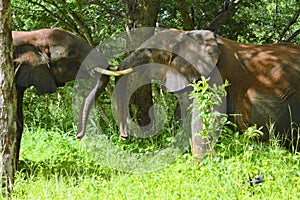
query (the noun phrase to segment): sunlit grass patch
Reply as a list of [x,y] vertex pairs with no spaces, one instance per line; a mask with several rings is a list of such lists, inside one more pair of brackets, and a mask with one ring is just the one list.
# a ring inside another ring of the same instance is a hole
[[[155,172],[135,174],[120,172],[105,167],[86,152],[81,143],[71,134],[62,134],[61,132],[49,131],[41,129],[26,129],[22,148],[20,172],[18,171],[14,195],[14,199],[299,199],[300,183],[300,154],[294,154],[283,148],[278,146],[246,140],[243,135],[237,134],[223,137],[217,145],[217,154],[213,157],[206,157],[201,164],[195,163],[191,154],[184,154],[174,164]],[[263,182],[252,188],[249,183],[248,176],[256,177],[261,170],[263,174]]]
[[[16,177],[16,182],[12,199],[89,199],[114,199],[118,200],[123,199],[152,199],[181,199],[208,199],[293,199],[300,199],[300,153],[293,153],[280,146],[278,140],[274,137],[269,143],[255,142],[248,138],[256,132],[257,128],[251,127],[246,135],[226,129],[216,145],[216,155],[207,157],[199,164],[195,162],[188,149],[174,163],[154,172],[142,173],[133,173],[129,170],[125,172],[110,168],[102,163],[100,158],[89,152],[84,142],[76,140],[76,129],[72,117],[65,113],[71,113],[71,105],[63,103],[65,107],[58,107],[55,97],[49,96],[47,101],[42,100],[37,107],[45,109],[40,111],[33,104],[28,104],[26,116],[34,116],[27,112],[42,112],[35,116],[44,116],[43,120],[38,117],[26,120],[27,124],[24,130],[19,167]],[[150,152],[156,148],[160,148],[160,141],[168,142],[163,132],[161,136],[144,141],[132,138],[127,141],[121,141],[116,124],[102,124],[103,130],[112,143],[117,148],[135,152]],[[263,176],[263,182],[252,187],[249,182],[249,174],[252,179],[258,176],[261,171]],[[68,90],[63,92],[61,102],[65,102],[69,99]],[[107,104],[102,104],[106,110],[110,109]],[[61,119],[59,114],[66,110]],[[58,119],[58,126],[54,125]],[[66,129],[64,123],[68,124]],[[50,109],[45,107],[50,105]],[[110,113],[105,113],[110,117]],[[37,97],[33,100],[38,101]]]

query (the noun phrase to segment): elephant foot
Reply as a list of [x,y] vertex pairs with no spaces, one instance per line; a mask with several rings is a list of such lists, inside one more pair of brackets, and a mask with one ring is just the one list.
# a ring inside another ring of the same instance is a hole
[[120,137],[121,135],[122,140],[127,140],[128,136],[127,132],[127,128],[126,124],[121,122],[119,125],[120,133]]
[[201,138],[200,136],[195,136],[193,137],[192,146],[192,153],[194,157],[195,162],[199,163],[208,155],[210,155],[214,157],[217,154],[211,146],[211,142],[209,140]]
[[204,154],[202,153],[195,152],[194,148],[193,150],[193,153],[192,153],[194,157],[194,161],[197,163],[201,163],[204,158],[209,155],[213,157],[215,157],[216,153],[215,150],[211,149],[211,150],[205,152]]

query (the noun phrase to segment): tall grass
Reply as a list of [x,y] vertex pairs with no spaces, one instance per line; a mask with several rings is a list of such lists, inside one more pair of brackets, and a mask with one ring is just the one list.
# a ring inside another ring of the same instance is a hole
[[[133,173],[114,170],[104,165],[101,161],[88,152],[82,142],[76,139],[76,126],[74,125],[71,106],[71,90],[68,86],[54,95],[38,96],[32,91],[28,91],[25,102],[25,127],[22,145],[19,167],[16,177],[16,182],[12,199],[117,199],[216,199],[300,199],[300,153],[292,153],[284,148],[279,146],[275,139],[268,143],[255,142],[248,139],[246,135],[235,132],[229,130],[223,134],[216,146],[216,155],[207,157],[199,164],[195,163],[191,154],[187,152],[181,156],[175,163],[157,171],[146,173]],[[261,170],[263,177],[263,182],[253,187],[249,185],[249,175],[253,178],[257,176]],[[115,126],[103,124],[103,130],[110,133],[118,132]],[[159,142],[157,139],[155,142],[139,144],[139,148],[143,148]],[[134,146],[137,141],[132,140],[127,144]],[[103,103],[103,108],[108,109],[109,103]]]

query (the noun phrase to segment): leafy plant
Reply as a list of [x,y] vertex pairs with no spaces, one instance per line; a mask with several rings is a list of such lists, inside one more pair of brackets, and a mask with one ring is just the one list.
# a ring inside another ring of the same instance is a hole
[[223,85],[217,86],[219,85],[214,84],[210,86],[204,76],[202,76],[200,81],[192,83],[193,90],[190,95],[190,98],[194,98],[196,101],[194,102],[193,109],[199,110],[199,115],[195,120],[202,120],[203,125],[203,129],[198,133],[203,137],[208,137],[210,132],[217,132],[221,131],[223,126],[227,123],[227,115],[215,110],[215,106],[221,106],[222,102],[222,97],[226,96],[226,92],[225,88],[230,85],[227,80]]

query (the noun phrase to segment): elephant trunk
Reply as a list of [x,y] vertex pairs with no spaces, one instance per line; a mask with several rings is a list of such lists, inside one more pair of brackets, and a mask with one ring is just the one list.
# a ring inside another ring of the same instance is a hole
[[101,76],[101,78],[97,76],[97,80],[94,86],[87,96],[84,101],[84,103],[81,109],[78,122],[78,128],[77,139],[81,139],[84,137],[86,129],[87,120],[90,113],[91,108],[95,101],[99,96],[108,83],[109,79],[109,77],[107,76]]
[[78,128],[77,139],[81,139],[84,137],[86,129],[87,120],[90,113],[91,108],[94,102],[98,97],[107,84],[108,82],[109,77],[107,76],[119,76],[124,75],[130,73],[134,71],[133,68],[129,68],[124,70],[116,71],[107,70],[103,68],[98,67],[94,67],[93,70],[98,73],[99,73],[95,84],[85,99],[84,98],[84,103],[81,109],[78,122]]
[[118,91],[116,95],[117,110],[117,114],[119,129],[121,138],[124,140],[126,140],[128,136],[126,118],[127,120],[129,110],[128,109],[129,104],[128,106],[127,90],[128,76],[123,76],[122,79],[122,83],[118,82],[120,81],[120,78],[117,78],[116,81],[116,91]]

